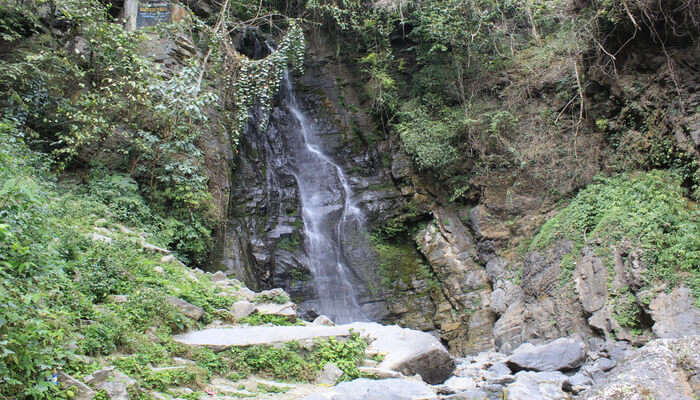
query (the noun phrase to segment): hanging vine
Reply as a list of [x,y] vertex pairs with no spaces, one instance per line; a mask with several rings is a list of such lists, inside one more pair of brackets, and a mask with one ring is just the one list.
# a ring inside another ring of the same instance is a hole
[[258,60],[252,60],[237,51],[230,39],[230,34],[235,30],[254,25],[259,21],[267,21],[278,14],[259,15],[247,21],[237,21],[230,15],[229,0],[225,0],[216,24],[211,30],[201,20],[198,27],[205,31],[209,31],[209,50],[203,60],[202,73],[199,77],[197,85],[201,86],[205,71],[214,72],[223,77],[221,89],[222,97],[229,106],[233,106],[235,110],[231,140],[232,145],[235,149],[240,135],[247,125],[250,109],[258,104],[263,114],[258,126],[261,131],[266,131],[274,96],[277,94],[286,69],[290,64],[298,72],[303,74],[305,47],[304,32],[298,20],[284,18],[289,27],[275,50],[265,58]]
[[305,46],[304,32],[295,20],[290,20],[290,28],[277,47],[272,53],[263,59],[257,60],[252,60],[240,55],[238,74],[233,84],[234,88],[234,97],[236,105],[236,130],[238,134],[242,133],[248,121],[250,108],[256,105],[260,106],[263,116],[260,121],[258,128],[262,131],[266,130],[274,96],[277,94],[287,66],[291,64],[299,73],[303,73],[303,66]]

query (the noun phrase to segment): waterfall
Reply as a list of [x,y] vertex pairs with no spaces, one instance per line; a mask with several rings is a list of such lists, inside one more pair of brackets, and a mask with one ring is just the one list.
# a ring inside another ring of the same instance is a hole
[[305,247],[309,262],[309,268],[313,276],[314,287],[318,296],[318,313],[325,315],[340,323],[358,321],[367,319],[360,307],[357,294],[353,283],[358,281],[349,267],[342,243],[349,224],[362,224],[363,213],[355,203],[352,191],[342,168],[323,152],[320,136],[309,119],[300,106],[290,77],[285,73],[282,88],[282,105],[296,121],[285,135],[296,136],[290,141],[296,143],[291,150],[295,165],[293,174],[297,182],[301,204],[304,227]]

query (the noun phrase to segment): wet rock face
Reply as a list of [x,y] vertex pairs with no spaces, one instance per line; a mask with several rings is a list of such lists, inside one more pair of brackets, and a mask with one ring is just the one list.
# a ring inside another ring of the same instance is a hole
[[[295,175],[298,162],[293,149],[300,147],[299,139],[290,134],[299,123],[284,106],[273,107],[267,131],[259,132],[257,122],[262,116],[255,112],[246,131],[240,139],[239,161],[233,174],[229,210],[229,220],[219,247],[219,268],[233,273],[253,289],[283,287],[300,306],[301,316],[314,317],[319,307],[318,295],[312,280],[300,197]],[[369,147],[361,134],[372,134],[371,119],[361,112],[352,113],[344,102],[360,102],[352,94],[340,88],[337,82],[352,74],[332,57],[333,52],[312,41],[307,52],[306,74],[295,79],[298,106],[312,124],[319,139],[318,148],[343,169],[357,205],[365,216],[367,228],[392,215],[404,198],[392,183],[390,165],[382,161],[379,151],[387,148],[382,142]],[[378,285],[376,256],[368,244],[368,236],[366,227],[346,223],[340,233],[342,252],[352,270],[351,275],[362,309],[370,319],[382,319],[386,314],[384,295]],[[352,126],[363,128],[359,133]]]

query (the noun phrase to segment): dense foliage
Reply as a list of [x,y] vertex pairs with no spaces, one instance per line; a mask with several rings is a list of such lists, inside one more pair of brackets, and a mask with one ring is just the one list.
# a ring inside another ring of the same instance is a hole
[[359,365],[365,356],[366,341],[356,334],[345,340],[333,338],[318,340],[310,351],[305,349],[297,343],[292,342],[280,347],[262,346],[255,346],[233,349],[225,356],[230,357],[231,368],[236,374],[245,376],[251,373],[263,374],[272,378],[304,382],[313,381],[321,369],[328,363],[335,363],[345,374],[343,379],[353,379],[360,376]]
[[[202,264],[208,256],[213,225],[212,200],[208,191],[206,171],[202,169],[203,155],[197,144],[202,125],[209,121],[208,113],[220,103],[216,92],[207,88],[201,89],[195,84],[200,73],[196,63],[169,74],[141,53],[147,37],[140,33],[129,33],[113,21],[104,5],[92,0],[54,2],[53,15],[61,26],[69,26],[68,32],[60,36],[46,33],[36,16],[48,11],[43,5],[2,6],[8,37],[13,47],[0,63],[0,89],[7,94],[0,102],[4,119],[12,122],[31,145],[51,154],[61,168],[68,171],[100,167],[132,177],[152,209],[174,232],[168,245],[177,249],[183,259]],[[31,36],[23,37],[28,21],[33,21],[38,32]]]
[[[657,51],[669,57],[668,64],[673,66],[670,51],[673,46],[692,46],[700,36],[696,2],[674,1],[655,4],[642,1],[604,1],[582,2],[558,0],[483,0],[471,1],[443,0],[411,1],[314,0],[307,3],[307,15],[336,30],[339,43],[343,43],[343,55],[362,68],[367,82],[364,89],[385,132],[398,135],[404,150],[412,156],[420,170],[450,188],[454,198],[467,200],[480,181],[499,174],[526,174],[549,190],[564,192],[587,183],[596,172],[597,165],[582,165],[578,160],[599,158],[605,140],[618,150],[607,164],[617,172],[631,169],[672,168],[683,173],[686,185],[700,188],[700,170],[693,156],[676,144],[671,127],[676,124],[663,109],[671,101],[674,108],[684,107],[677,99],[653,99],[654,103],[633,97],[613,121],[614,109],[599,109],[593,104],[606,94],[597,94],[601,79],[616,78],[619,54],[635,46],[634,39],[651,36]],[[672,83],[678,88],[680,83],[669,66]]]
[[[231,297],[219,297],[211,285],[189,279],[179,264],[160,261],[160,256],[144,250],[141,243],[145,239],[157,245],[167,244],[172,233],[153,225],[153,215],[129,177],[104,177],[99,185],[112,195],[113,209],[100,197],[68,184],[57,184],[46,168],[46,158],[24,146],[14,123],[0,122],[0,265],[0,396],[12,398],[62,398],[48,378],[59,369],[80,375],[92,369],[79,355],[107,355],[117,351],[128,353],[159,350],[160,358],[167,357],[168,351],[153,343],[145,331],[154,325],[163,337],[191,326],[192,322],[165,301],[166,295],[175,295],[201,307],[208,313],[204,320],[210,320],[215,310],[231,304]],[[127,295],[129,301],[117,303],[109,300],[112,294]],[[122,212],[129,216],[128,228],[123,225]],[[93,307],[97,303],[105,303],[100,307]]]
[[[653,171],[648,173],[625,174],[612,178],[602,178],[579,193],[573,201],[557,215],[546,223],[531,244],[531,249],[540,249],[559,239],[572,239],[576,244],[572,260],[576,260],[582,246],[598,243],[614,243],[629,249],[640,249],[645,273],[645,285],[665,283],[669,289],[682,283],[690,287],[700,305],[700,221],[700,209],[686,198],[687,191],[682,188],[680,176],[664,171]],[[614,265],[609,248],[603,248],[609,266]],[[567,270],[564,279],[569,282],[571,270]]]

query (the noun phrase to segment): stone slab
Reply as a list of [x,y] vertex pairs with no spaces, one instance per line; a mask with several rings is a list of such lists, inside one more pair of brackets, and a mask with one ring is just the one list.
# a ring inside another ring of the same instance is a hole
[[256,327],[214,328],[174,336],[175,341],[188,345],[204,346],[215,349],[221,350],[232,347],[243,347],[257,345],[268,345],[320,338],[350,336],[350,329],[346,326],[329,327],[325,326],[262,326]]

